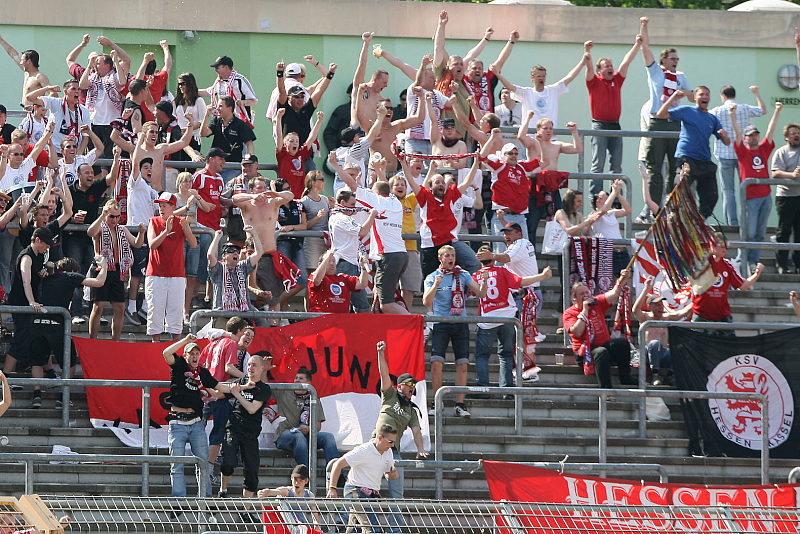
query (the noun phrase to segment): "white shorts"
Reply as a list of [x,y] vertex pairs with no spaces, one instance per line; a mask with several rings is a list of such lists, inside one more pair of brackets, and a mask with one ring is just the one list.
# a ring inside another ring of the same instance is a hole
[[185,277],[169,277],[147,276],[145,280],[145,298],[148,304],[147,319],[147,335],[156,335],[165,332],[171,334],[181,334],[183,330],[183,311],[185,295],[186,281]]

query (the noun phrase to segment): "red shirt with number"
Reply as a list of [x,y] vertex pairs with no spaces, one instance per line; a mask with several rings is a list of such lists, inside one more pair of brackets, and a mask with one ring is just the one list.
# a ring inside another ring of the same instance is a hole
[[[605,313],[612,305],[606,300],[605,295],[601,295],[596,296],[597,301],[597,305],[589,307],[588,317],[594,337],[591,343],[591,348],[599,347],[606,344],[611,339],[605,319]],[[582,310],[582,305],[579,307],[573,305],[563,312],[563,321],[564,327],[568,332],[577,321],[578,317]],[[582,344],[585,336],[589,335],[589,327],[588,324],[585,331],[582,336],[576,336],[570,333],[573,349],[577,354]]]
[[289,184],[293,195],[298,199],[302,197],[302,193],[305,187],[305,176],[304,161],[312,156],[309,148],[302,144],[296,154],[292,156],[287,149],[283,147],[276,151],[276,155],[278,167],[277,173],[279,178],[286,180]]
[[526,214],[528,210],[528,198],[531,186],[531,182],[526,173],[531,172],[540,166],[540,161],[536,159],[528,161],[521,161],[511,166],[503,161],[488,159],[484,161],[493,169],[492,176],[492,210],[505,209],[517,214]]
[[[740,142],[734,144],[734,149],[737,155],[740,180],[742,181],[748,178],[770,178],[769,171],[767,167],[769,158],[775,146],[774,142],[766,139],[759,143],[758,147],[754,150]],[[770,195],[772,188],[768,185],[749,185],[746,189],[746,198],[760,198]]]
[[[488,273],[486,284],[486,296],[479,299],[480,316],[505,317],[514,317],[517,312],[517,307],[511,291],[521,288],[521,277],[513,273],[503,266],[491,265],[483,267],[472,276],[477,284],[481,286],[483,273]],[[497,323],[478,323],[479,328],[487,329],[501,326]]]
[[340,274],[325,275],[322,281],[319,285],[315,285],[309,280],[308,288],[309,308],[309,312],[348,313],[350,305],[350,292],[355,291],[359,278],[354,276],[338,273]]
[[[180,223],[183,218],[178,216],[174,216],[171,231],[158,247],[149,249],[149,259],[146,274],[147,276],[168,277],[185,277],[184,252],[184,233]],[[166,220],[160,216],[150,218],[150,224],[153,228],[156,236],[160,235],[166,228]]]
[[693,313],[711,321],[719,322],[732,314],[728,300],[728,291],[730,287],[739,288],[745,281],[730,261],[726,259],[716,259],[712,256],[710,263],[713,273],[717,275],[717,279],[711,287],[703,293],[693,297]]
[[224,187],[224,183],[219,174],[209,172],[208,169],[204,168],[196,172],[193,176],[192,188],[197,190],[203,200],[212,204],[214,208],[208,212],[202,210],[198,205],[197,214],[197,223],[215,230],[220,229],[221,210],[220,205],[220,196]]
[[454,212],[454,203],[462,196],[456,185],[451,185],[446,189],[444,197],[440,199],[436,198],[429,189],[422,186],[416,196],[417,202],[420,208],[422,222],[419,230],[421,239],[421,246],[427,248],[442,245],[450,242],[456,238],[457,221]]

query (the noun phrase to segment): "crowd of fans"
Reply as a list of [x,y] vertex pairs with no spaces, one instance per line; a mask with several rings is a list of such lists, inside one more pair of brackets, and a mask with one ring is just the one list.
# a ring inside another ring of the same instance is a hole
[[[86,35],[66,57],[67,81],[55,86],[40,69],[36,50],[18,51],[0,37],[0,43],[23,72],[22,103],[28,114],[16,128],[8,123],[5,106],[0,112],[0,282],[11,305],[68,307],[75,325],[88,321],[89,336],[98,337],[106,303],[112,303],[111,338],[119,341],[125,324],[143,326],[155,342],[165,333],[178,342],[194,307],[231,311],[286,310],[291,297],[305,291],[307,311],[407,314],[415,293],[435,316],[465,316],[470,293],[477,294],[482,317],[520,317],[525,331],[524,380],[539,380],[534,350],[543,337],[535,325],[542,302],[541,281],[552,276],[549,268],[539,271],[535,242],[540,222],[555,220],[567,236],[622,238],[617,220],[633,212],[618,180],[603,192],[601,179],[591,182],[591,211],[584,217],[582,192],[568,188],[569,173],[559,172],[559,158],[584,150],[575,122],[565,122],[570,139],[558,140],[552,130],[559,125],[559,98],[584,71],[593,130],[621,130],[622,86],[637,55],[641,53],[650,91],[641,113],[643,130],[680,132],[678,139],[643,138],[639,158],[647,168],[640,221],[650,222],[674,184],[673,172],[688,164],[702,216],[711,216],[718,199],[717,175],[707,140],[714,135],[726,223],[737,224],[734,176],[786,178],[800,177],[800,125],[788,123],[783,130],[787,144],[778,149],[768,170],[781,104],[776,102],[764,139],[749,120],[768,112],[756,86],[750,87],[758,106],[737,103],[733,86],[722,87],[722,105],[709,110],[711,92],[707,86],[692,87],[672,47],[655,56],[649,45],[648,18],[642,17],[631,47],[616,70],[610,58],[592,59],[593,42],[586,41],[576,65],[562,78],[548,85],[545,65],[530,68],[531,87],[516,84],[501,73],[520,36],[512,31],[497,58],[487,66],[478,57],[495,34],[491,27],[463,57],[447,52],[448,13],[442,10],[436,22],[433,53],[407,63],[373,43],[373,33],[364,33],[348,102],[336,108],[328,119],[317,109],[338,69],[335,62],[325,67],[311,55],[301,63],[278,62],[266,110],[277,147],[274,160],[262,153],[261,160],[277,162],[277,180],[261,176],[255,126],[259,89],[235,69],[231,56],[220,56],[210,64],[216,75],[182,73],[170,89],[170,44],[161,40],[162,64],[148,51],[136,70],[127,52],[104,35],[96,39],[108,52],[80,56],[92,37]],[[629,382],[629,351],[609,338],[603,317],[627,277],[628,252],[619,248],[612,257],[618,284],[596,299],[578,284],[563,318],[577,354],[594,360],[600,386],[611,387],[609,363],[617,362],[623,384]],[[18,360],[33,367],[34,376],[52,375],[50,354],[60,358],[59,316],[13,314],[15,336],[3,371],[12,372]],[[694,300],[695,320],[730,320],[726,285],[747,289],[764,272],[756,249],[737,259],[747,278],[716,248],[711,265],[727,283]],[[439,387],[449,343],[455,359],[457,385],[466,385],[470,349],[467,324],[440,322],[430,332],[433,386]],[[489,385],[487,361],[497,339],[501,358],[500,385],[512,385],[513,330],[500,323],[478,324],[477,384]],[[771,203],[769,186],[749,186],[745,202],[748,240],[763,241]],[[800,186],[777,186],[778,242],[797,240]],[[592,173],[603,173],[607,156],[611,173],[621,173],[622,143],[619,137],[591,136]],[[396,72],[410,80],[396,108],[382,92]],[[641,294],[633,310],[637,318],[663,315],[657,300]],[[473,247],[457,238],[462,232],[503,236],[491,246]],[[800,260],[781,251],[777,256],[778,272],[793,273]],[[666,367],[665,340],[655,333],[651,359]],[[329,153],[321,169],[316,168],[320,135]],[[222,429],[212,434],[211,457],[221,443]],[[366,77],[369,60],[388,63],[372,73]],[[500,126],[519,127],[516,137],[501,133]],[[460,396],[455,414],[470,416]],[[203,164],[199,171],[180,166],[190,161]],[[287,448],[297,436],[280,436]],[[35,392],[33,407],[41,406],[41,395]],[[419,230],[420,240],[403,236]],[[197,79],[214,79],[202,88]],[[308,70],[320,74],[312,83]]]

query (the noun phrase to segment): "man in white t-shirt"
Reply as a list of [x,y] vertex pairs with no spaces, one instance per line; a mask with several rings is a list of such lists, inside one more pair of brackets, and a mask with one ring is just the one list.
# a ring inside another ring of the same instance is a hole
[[559,124],[558,119],[558,100],[560,96],[568,92],[568,85],[577,77],[584,65],[583,51],[580,59],[575,67],[556,83],[547,85],[546,82],[547,72],[545,67],[541,65],[534,65],[531,70],[531,80],[534,87],[519,86],[510,82],[497,71],[494,73],[504,86],[511,90],[510,98],[521,102],[522,106],[520,117],[526,117],[528,110],[533,110],[537,118],[550,118],[554,124]]
[[406,268],[408,259],[405,243],[402,237],[403,207],[399,200],[392,195],[389,183],[385,181],[376,181],[371,190],[359,186],[354,178],[345,172],[340,175],[349,189],[355,193],[358,204],[375,211],[370,242],[369,258],[376,262],[375,286],[382,313],[409,314],[408,309],[395,301],[395,295],[398,288],[400,278]]
[[[327,495],[328,498],[338,498],[336,483],[344,467],[351,466],[343,491],[343,497],[350,499],[373,499],[380,498],[380,490],[382,479],[395,480],[400,476],[394,466],[394,458],[391,449],[399,438],[396,430],[387,425],[383,425],[373,439],[355,448],[337,460],[332,467]],[[370,520],[363,514],[355,515],[363,528],[370,531]]]
[[79,103],[80,92],[77,80],[69,80],[63,84],[64,98],[57,98],[49,96],[42,96],[48,93],[54,94],[62,89],[56,85],[44,87],[30,93],[29,98],[37,105],[45,107],[50,113],[48,120],[55,121],[56,125],[52,136],[54,145],[60,148],[66,136],[73,136],[79,139],[86,131],[84,127],[91,127],[90,113],[87,107]]
[[59,171],[59,175],[63,177],[68,186],[73,184],[78,178],[78,167],[83,164],[92,165],[98,159],[98,155],[103,153],[104,149],[104,145],[100,139],[91,129],[88,125],[81,126],[81,132],[89,137],[93,144],[94,148],[84,155],[78,155],[78,151],[80,143],[79,138],[71,135],[64,136],[59,148],[63,156],[58,161]]
[[[331,248],[334,252],[337,274],[347,274],[355,276],[359,269],[359,251],[362,239],[368,236],[374,218],[367,215],[366,209],[358,207],[355,195],[347,189],[343,189],[336,195],[337,205],[332,209],[328,222],[331,239]],[[371,310],[365,290],[351,293],[351,304],[356,313],[367,313]]]
[[9,194],[16,200],[28,183],[28,178],[31,172],[36,166],[36,159],[50,141],[53,132],[54,124],[50,122],[46,128],[45,133],[36,144],[28,156],[24,155],[25,147],[17,143],[9,145],[0,145],[0,189]]

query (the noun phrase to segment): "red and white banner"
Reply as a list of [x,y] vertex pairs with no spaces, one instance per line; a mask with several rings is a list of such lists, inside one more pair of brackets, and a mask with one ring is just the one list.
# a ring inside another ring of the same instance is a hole
[[[492,499],[534,503],[555,503],[577,505],[605,505],[618,508],[612,511],[594,508],[559,510],[548,508],[546,514],[541,514],[532,509],[531,515],[519,518],[523,525],[538,533],[617,532],[623,531],[698,532],[728,531],[731,526],[721,515],[713,511],[685,513],[675,509],[668,514],[636,507],[667,507],[671,506],[704,507],[721,506],[771,508],[798,508],[798,484],[782,484],[758,486],[723,486],[649,483],[639,484],[630,481],[560,473],[531,466],[502,462],[484,461],[483,465]],[[793,514],[779,518],[768,513],[746,514],[732,511],[731,515],[742,532],[798,532],[797,525],[800,516]]]
[[[393,377],[408,372],[419,380],[413,400],[422,412],[420,420],[426,448],[430,445],[427,412],[423,333],[423,317],[416,315],[330,314],[278,328],[257,328],[254,340],[247,350],[251,355],[266,349],[273,355],[272,383],[292,383],[297,370],[304,366],[313,372],[313,383],[322,401],[326,417],[321,430],[334,434],[340,447],[347,449],[367,441],[374,429],[380,407],[380,382],[375,345],[380,340],[387,340],[386,357]],[[162,351],[169,343],[130,343],[74,337],[75,344],[86,378],[124,380],[169,380],[170,370],[163,358]],[[130,388],[86,388],[91,422],[97,427],[109,427],[128,446],[141,446],[141,390]],[[150,442],[153,447],[167,447],[165,420],[168,409],[168,389],[151,390],[150,414]],[[272,424],[265,417],[261,445],[265,448],[273,447],[274,438]],[[416,451],[410,430],[401,439],[402,450]],[[201,346],[208,342],[200,339]]]
[[[633,281],[636,294],[640,294],[647,278],[653,278],[653,294],[665,297],[665,308],[669,311],[676,311],[684,307],[691,301],[692,293],[689,285],[676,292],[671,288],[667,280],[664,269],[659,260],[654,244],[650,241],[646,241],[636,258],[634,265]],[[637,250],[641,243],[642,239],[631,239],[632,250]]]

